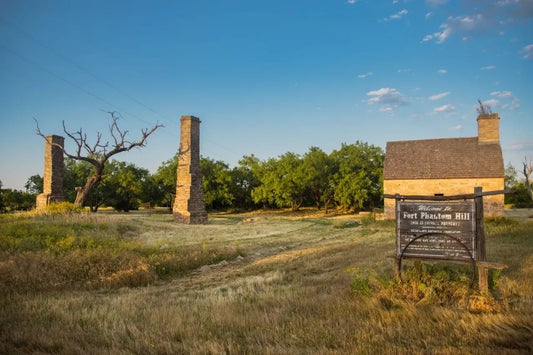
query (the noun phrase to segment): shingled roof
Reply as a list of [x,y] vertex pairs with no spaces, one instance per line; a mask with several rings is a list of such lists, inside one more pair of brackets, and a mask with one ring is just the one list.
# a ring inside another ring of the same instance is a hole
[[396,179],[436,179],[459,178],[504,178],[504,165],[500,143],[478,143],[478,137],[470,138],[454,138],[419,140],[387,142],[383,178],[387,180]]

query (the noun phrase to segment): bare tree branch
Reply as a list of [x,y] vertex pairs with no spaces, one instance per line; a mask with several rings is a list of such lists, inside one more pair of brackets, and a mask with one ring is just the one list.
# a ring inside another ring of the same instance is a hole
[[[97,132],[96,137],[96,141],[93,145],[89,144],[87,137],[81,128],[77,131],[72,132],[67,130],[64,120],[62,123],[64,132],[74,143],[76,147],[74,154],[67,152],[64,147],[56,143],[52,143],[48,139],[41,131],[38,122],[35,118],[37,135],[43,137],[48,143],[60,148],[66,156],[75,160],[79,160],[87,162],[94,166],[93,174],[88,177],[84,187],[77,189],[76,205],[82,206],[86,196],[93,187],[100,182],[105,165],[112,156],[119,153],[128,151],[136,147],[144,147],[146,143],[147,138],[159,128],[164,126],[159,124],[154,125],[151,129],[141,129],[142,136],[139,140],[132,142],[126,139],[129,130],[122,131],[118,125],[118,120],[120,116],[115,112],[109,112],[112,121],[109,127],[109,131],[114,143],[112,149],[108,151],[109,145],[109,141],[104,144],[102,142],[102,134]],[[84,156],[83,152],[87,153]]]

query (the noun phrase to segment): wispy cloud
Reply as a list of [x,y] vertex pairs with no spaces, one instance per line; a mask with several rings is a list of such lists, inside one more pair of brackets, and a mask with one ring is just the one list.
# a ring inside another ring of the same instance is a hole
[[408,99],[395,88],[381,88],[374,91],[370,91],[365,94],[369,97],[366,101],[370,105],[376,104],[380,106],[379,111],[381,112],[394,113],[394,110],[399,106],[408,104]]
[[360,74],[359,73],[358,78],[366,78],[373,75],[373,72],[368,72],[364,74]]
[[491,96],[495,96],[499,98],[512,98],[513,96],[511,91],[495,91],[490,93]]
[[440,69],[436,72],[439,74],[447,74],[447,70],[445,69]]
[[449,113],[455,111],[455,107],[454,106],[450,104],[447,104],[442,106],[436,107],[433,111],[436,113]]
[[350,4],[354,4],[358,2],[358,0],[347,0],[347,3]]
[[498,99],[491,99],[482,101],[483,106],[488,106],[492,108],[493,108],[497,107],[500,103]]
[[533,44],[528,44],[530,45],[526,45],[522,50],[522,53],[524,53],[523,58],[526,59],[533,59]]
[[503,147],[504,150],[509,151],[529,151],[533,149],[533,140],[529,140],[531,141],[519,141],[511,142],[511,144]]
[[460,124],[458,125],[456,125],[449,128],[450,130],[454,131],[458,131],[462,129],[464,127]]
[[393,20],[400,19],[404,16],[408,14],[408,10],[404,9],[396,13],[389,16],[389,17],[382,19],[385,21],[389,21]]
[[493,70],[497,67],[493,65],[489,65],[487,66],[482,67],[479,69],[484,70]]
[[[439,44],[443,43],[453,35],[457,35],[464,40],[477,36],[487,34],[497,34],[502,35],[506,33],[505,29],[510,26],[521,25],[527,22],[517,20],[517,18],[522,18],[528,20],[533,18],[533,2],[530,0],[493,0],[483,2],[479,1],[477,5],[465,5],[465,9],[470,9],[470,13],[466,13],[458,16],[449,16],[440,26],[438,31],[428,34],[422,38],[422,42],[433,41]],[[428,5],[435,7],[446,2],[445,0],[425,0]],[[530,57],[533,58],[533,52]]]
[[426,35],[423,37],[422,42],[427,42],[435,39],[438,44],[443,43],[452,33],[452,29],[448,27],[450,26],[445,25],[441,25],[441,27],[442,31],[440,31],[430,34]]
[[451,93],[449,92],[444,92],[442,93],[430,96],[428,99],[432,101],[440,100],[441,99],[449,95]]
[[[501,100],[504,100],[505,103],[500,106],[504,109],[508,109],[513,110],[520,108],[520,103],[519,99],[514,96],[511,91],[495,91],[490,93],[490,95],[495,97]],[[496,99],[491,99],[493,100],[492,104],[494,107],[500,104],[500,101]],[[510,102],[507,100],[511,100]]]
[[447,3],[449,1],[447,0],[426,0],[426,3],[431,6],[436,6]]

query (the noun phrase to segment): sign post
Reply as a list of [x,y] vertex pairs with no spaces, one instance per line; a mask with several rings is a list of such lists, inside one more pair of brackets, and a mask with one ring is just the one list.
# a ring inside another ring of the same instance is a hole
[[488,292],[488,268],[504,269],[505,265],[487,262],[486,255],[483,215],[483,196],[510,193],[514,191],[507,190],[483,192],[481,187],[476,187],[473,194],[468,194],[449,196],[418,196],[384,195],[385,198],[396,198],[396,257],[398,261],[398,273],[401,279],[401,264],[403,258],[414,258],[472,263],[473,270],[472,285],[474,281],[476,264],[477,262],[479,287],[482,292]]

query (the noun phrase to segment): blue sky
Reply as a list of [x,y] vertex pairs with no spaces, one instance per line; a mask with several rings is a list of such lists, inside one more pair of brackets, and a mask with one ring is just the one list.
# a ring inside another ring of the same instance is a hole
[[35,118],[45,134],[62,134],[62,120],[71,132],[83,128],[89,137],[106,132],[109,122],[108,110],[121,113],[120,126],[129,130],[131,139],[139,137],[140,130],[159,123],[166,125],[151,136],[145,148],[115,156],[154,172],[160,164],[175,155],[179,144],[179,116],[192,114],[201,118],[201,155],[235,166],[244,155],[254,154],[262,160],[289,152],[304,154],[313,145],[328,152],[359,140],[385,148],[386,141],[450,137],[477,136],[476,114],[477,99],[481,99],[500,115],[501,142],[505,161],[519,167],[525,156],[533,157],[533,22],[533,0],[454,1],[450,0],[388,0],[226,1],[222,0],[174,1],[37,1],[1,0],[0,5],[0,179],[6,188],[22,188],[29,176],[43,173],[44,141],[35,134]]

